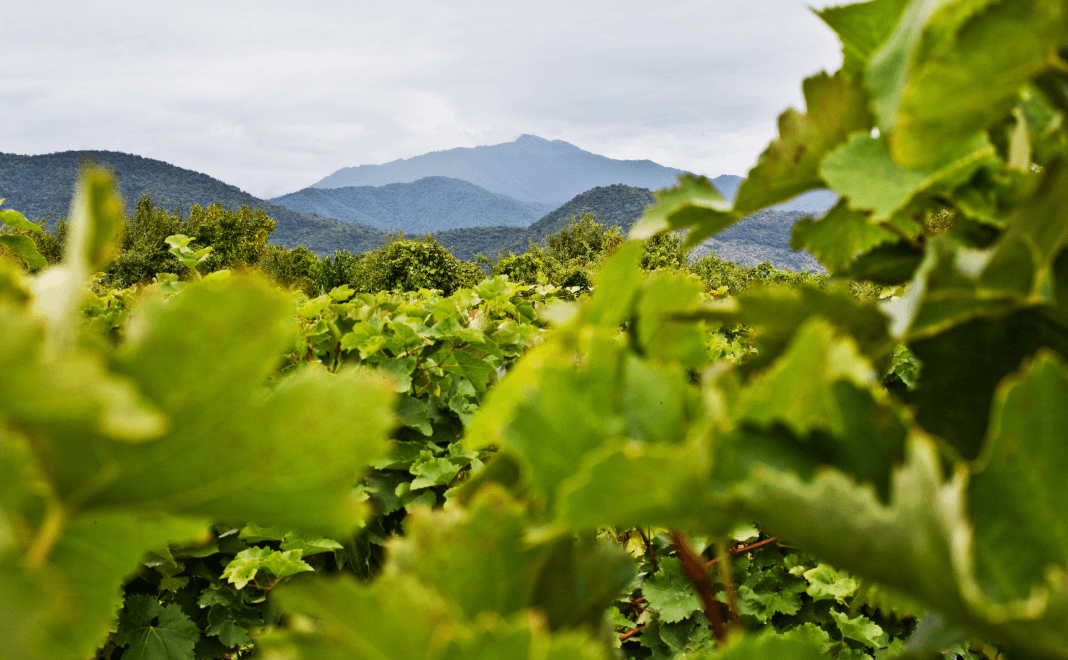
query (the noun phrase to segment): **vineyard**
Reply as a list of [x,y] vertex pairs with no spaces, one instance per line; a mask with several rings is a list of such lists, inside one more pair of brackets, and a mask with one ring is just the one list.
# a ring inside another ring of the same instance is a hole
[[[1068,85],[1068,2],[1061,0],[875,0],[817,12],[842,41],[843,68],[804,80],[805,110],[789,110],[731,205],[702,177],[683,175],[625,237],[579,219],[542,249],[479,264],[457,261],[435,242],[395,240],[366,258],[264,250],[270,218],[208,209],[188,223],[139,206],[148,224],[133,224],[107,170],[85,168],[61,239],[0,206],[0,660],[413,659],[634,660],[1068,658]],[[736,269],[711,259],[689,265],[684,250],[757,211],[823,187],[841,195],[831,212],[796,224],[791,240],[820,259],[830,277]],[[166,243],[137,238],[150,225],[166,229]]]

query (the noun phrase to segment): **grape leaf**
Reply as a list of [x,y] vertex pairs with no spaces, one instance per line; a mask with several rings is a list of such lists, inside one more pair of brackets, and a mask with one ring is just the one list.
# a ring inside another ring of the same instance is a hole
[[872,137],[866,133],[855,133],[840,147],[826,156],[819,167],[823,178],[840,193],[846,196],[852,209],[873,211],[869,221],[878,222],[886,220],[903,208],[918,194],[931,189],[952,189],[964,182],[980,167],[993,158],[995,153],[993,147],[983,134],[961,145],[959,151],[947,153],[944,161],[934,163],[926,169],[907,169],[896,164],[892,159],[885,139]]
[[127,599],[124,617],[120,622],[118,631],[114,639],[116,645],[129,647],[123,657],[140,658],[147,660],[194,660],[193,648],[199,637],[199,630],[189,617],[182,612],[180,606],[176,604],[161,606],[152,595],[133,595]]
[[871,120],[867,107],[867,94],[856,77],[840,72],[832,76],[822,73],[805,80],[803,86],[807,109],[805,116],[791,108],[779,117],[779,138],[769,145],[738,190],[733,209],[738,215],[747,215],[780,202],[786,201],[804,192],[825,186],[819,171],[820,163],[826,154],[844,142],[851,133],[870,130]]
[[837,6],[833,6],[817,11],[817,15],[836,32],[842,44],[843,58],[843,68],[851,71],[860,69],[866,64],[871,56],[894,30],[902,11],[910,0],[877,0]]
[[440,457],[417,463],[412,467],[411,473],[417,477],[411,482],[411,489],[416,490],[433,486],[447,485],[455,479],[462,466],[447,458]]
[[855,640],[875,649],[887,646],[888,638],[882,628],[863,615],[851,618],[845,613],[832,609],[829,613],[844,638]]
[[[906,167],[926,167],[941,162],[973,140],[978,133],[994,124],[1010,113],[1024,85],[1051,67],[1053,54],[1068,38],[1068,27],[1063,19],[1063,5],[1055,0],[987,0],[980,3],[953,3],[932,17],[929,32],[940,33],[935,42],[911,68],[899,103],[890,103],[880,113],[881,120],[893,116],[890,146],[895,161]],[[959,7],[967,4],[984,8],[973,15],[968,12],[974,7]]]
[[1068,428],[1068,370],[1062,357],[1044,348],[1021,373],[1002,382],[994,398],[989,434],[968,487],[975,530],[978,578],[989,598],[997,602],[1030,598],[1034,590],[1044,588],[1048,569],[1055,566],[1062,570],[1068,565],[1068,483],[1063,477],[1068,467],[1068,453],[1064,449],[1063,439]]
[[[16,234],[5,233],[0,235],[0,246],[8,250],[25,261],[28,267],[33,268],[43,268],[47,266],[47,260],[41,255],[37,249],[33,239],[28,236]],[[9,211],[3,213],[12,213]]]
[[301,572],[314,571],[312,567],[301,559],[301,554],[299,550],[279,551],[266,547],[252,547],[238,553],[225,567],[222,576],[241,590],[255,579],[257,573],[262,570],[274,575],[278,578],[287,577]]
[[803,217],[794,226],[791,237],[791,247],[795,250],[808,250],[830,271],[835,274],[845,271],[847,267],[859,254],[868,252],[879,245],[899,241],[899,236],[891,230],[872,221],[867,214],[850,209],[848,200],[843,199],[820,219]]
[[809,584],[807,592],[815,601],[831,599],[845,605],[845,599],[857,591],[858,585],[852,578],[842,576],[833,568],[825,564],[820,564],[815,568],[804,572],[803,576]]
[[700,599],[685,574],[681,561],[673,557],[666,557],[659,562],[659,570],[642,583],[642,592],[650,607],[657,611],[661,622],[670,623],[681,621],[702,610]]
[[707,178],[686,173],[679,176],[676,186],[655,192],[657,203],[647,208],[641,218],[634,223],[629,234],[630,239],[643,240],[661,232],[687,228],[693,228],[687,237],[685,245],[692,246],[717,233],[731,224],[740,217],[730,211],[730,205]]

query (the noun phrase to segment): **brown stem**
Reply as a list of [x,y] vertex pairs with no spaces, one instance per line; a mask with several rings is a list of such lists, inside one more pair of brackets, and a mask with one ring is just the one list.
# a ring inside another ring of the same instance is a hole
[[625,641],[643,630],[649,626],[647,625],[644,625],[637,627],[620,636],[620,642]]
[[714,599],[713,584],[704,564],[693,550],[687,538],[676,531],[672,531],[671,535],[686,575],[694,587],[701,601],[706,616],[711,624],[715,638],[721,645],[726,639],[726,630],[720,612],[720,603]]
[[[737,595],[734,587],[731,562],[723,560],[719,562],[719,569],[720,581],[723,586],[727,596],[729,617],[733,628],[737,630],[741,630],[741,625]],[[717,544],[717,559],[723,559],[729,556],[727,548],[725,544],[721,542]]]
[[[749,551],[778,541],[780,537],[771,537],[771,538],[746,546],[738,548],[732,550],[730,554],[735,555],[743,554]],[[718,562],[720,557],[718,557],[707,562],[704,566],[709,567]]]

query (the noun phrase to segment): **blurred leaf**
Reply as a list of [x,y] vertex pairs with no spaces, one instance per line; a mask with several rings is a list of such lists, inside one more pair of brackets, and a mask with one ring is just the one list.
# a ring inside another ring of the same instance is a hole
[[[1068,38],[1068,26],[1063,19],[1063,4],[1057,0],[985,0],[981,2],[950,3],[932,16],[928,29],[928,40],[935,43],[925,47],[920,59],[904,70],[906,77],[899,97],[876,92],[878,111],[881,127],[892,125],[890,148],[895,160],[903,166],[922,168],[945,161],[947,157],[973,141],[978,133],[999,121],[1010,112],[1022,89],[1031,79],[1050,69],[1055,52]],[[900,72],[899,66],[887,60],[887,70]],[[874,58],[869,65],[869,80],[879,80],[879,76],[871,77]]]
[[687,173],[679,176],[676,185],[656,192],[657,203],[647,208],[644,215],[631,227],[630,239],[644,240],[664,231],[691,228],[685,245],[692,246],[717,233],[731,224],[740,217],[731,212],[730,203],[726,201],[708,178]]
[[1064,359],[1048,350],[1040,350],[1032,363],[1026,365],[1021,373],[1002,382],[995,395],[987,440],[968,487],[971,514],[974,521],[978,579],[988,597],[995,602],[1030,599],[1035,590],[1044,589],[1052,566],[1062,571],[1068,568],[1068,482],[1062,477],[1068,469],[1068,455],[1063,442],[1068,429],[1068,373]]
[[872,55],[893,31],[903,10],[910,0],[877,0],[873,2],[861,2],[839,6],[831,6],[816,12],[837,34],[842,44],[844,64],[843,68],[852,71],[862,69]]
[[823,157],[846,140],[849,135],[857,131],[867,131],[872,123],[867,107],[867,95],[857,79],[843,72],[831,76],[823,72],[805,80],[803,86],[807,109],[805,116],[791,108],[779,117],[779,138],[769,145],[738,190],[733,211],[743,216],[790,199],[804,192],[825,186],[819,170]]
[[919,170],[907,169],[893,163],[885,139],[872,137],[865,133],[855,133],[840,147],[826,156],[821,163],[820,172],[824,179],[839,192],[848,198],[850,208],[872,211],[870,222],[882,222],[904,207],[919,193],[932,189],[951,189],[964,182],[985,162],[994,157],[994,150],[984,134],[961,145],[959,151],[947,153],[944,161],[934,163],[927,169]]
[[6,233],[0,235],[0,246],[7,249],[17,256],[24,260],[29,268],[43,268],[48,265],[46,259],[40,255],[32,238],[23,235]]
[[794,226],[791,238],[791,248],[795,250],[808,250],[831,272],[837,274],[843,272],[858,255],[866,253],[883,244],[896,242],[899,238],[897,234],[872,220],[867,214],[850,209],[847,200],[843,199],[820,219],[803,217]]

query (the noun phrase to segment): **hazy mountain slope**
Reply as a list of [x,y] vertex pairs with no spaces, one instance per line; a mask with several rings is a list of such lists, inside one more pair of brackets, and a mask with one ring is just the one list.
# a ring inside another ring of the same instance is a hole
[[355,222],[386,230],[401,230],[408,234],[414,234],[482,226],[528,226],[553,208],[549,205],[522,201],[507,196],[490,192],[469,182],[458,179],[437,176],[423,178],[411,183],[397,183],[380,186],[363,186],[326,189],[309,188],[269,200],[287,208],[350,222]]
[[343,249],[363,252],[383,243],[383,232],[370,227],[352,224],[299,212],[264,201],[210,176],[156,160],[119,152],[102,151],[90,152],[67,151],[59,153],[30,156],[0,153],[0,197],[6,198],[4,207],[18,210],[34,221],[53,213],[53,220],[67,215],[81,158],[90,157],[115,171],[122,194],[130,206],[143,194],[148,194],[168,207],[211,204],[217,201],[235,209],[245,204],[254,209],[262,209],[276,221],[276,229],[270,241],[291,247],[302,244],[318,253]]
[[556,206],[593,187],[617,184],[653,189],[671,186],[680,170],[662,166],[648,160],[616,160],[588,152],[561,140],[548,140],[530,135],[523,135],[513,142],[470,148],[458,148],[430,153],[382,164],[342,168],[311,186],[317,188],[336,188],[350,186],[381,186],[392,183],[406,183],[430,176],[442,176],[465,180],[492,192],[523,200]]
[[697,257],[714,251],[718,258],[753,265],[769,260],[778,268],[824,272],[826,271],[808,251],[793,251],[790,246],[790,236],[795,223],[807,214],[796,211],[784,211],[769,209],[744,218],[696,247],[693,254]]

